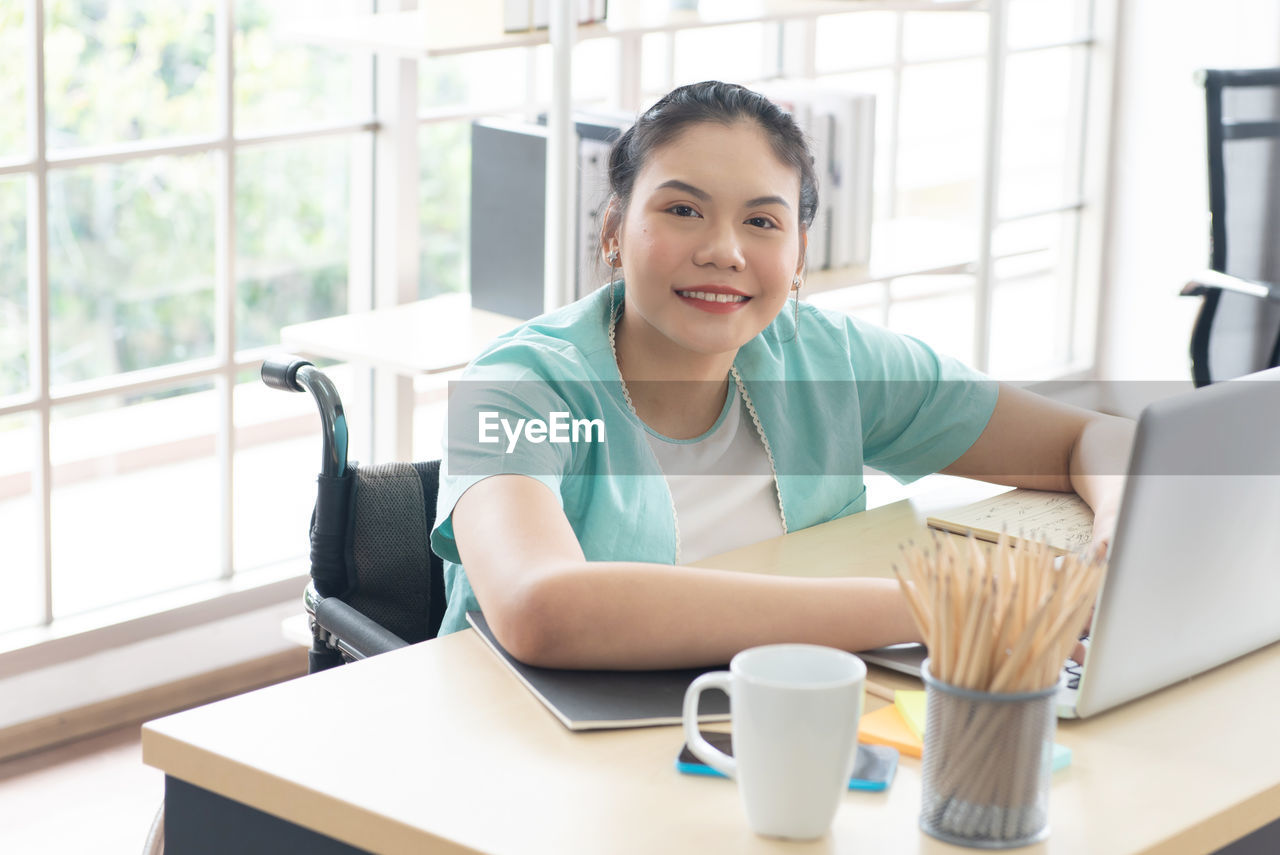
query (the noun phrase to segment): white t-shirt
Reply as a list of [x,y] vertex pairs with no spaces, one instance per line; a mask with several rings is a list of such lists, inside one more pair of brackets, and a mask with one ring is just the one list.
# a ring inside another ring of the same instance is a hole
[[667,480],[674,501],[680,546],[679,561],[686,563],[784,534],[774,477],[765,448],[734,382],[730,382],[725,406],[716,423],[704,435],[688,440],[671,439],[649,431],[646,437]]

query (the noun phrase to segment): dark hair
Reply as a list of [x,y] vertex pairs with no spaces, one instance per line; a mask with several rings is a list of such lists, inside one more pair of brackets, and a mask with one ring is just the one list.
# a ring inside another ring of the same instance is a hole
[[790,115],[764,96],[742,86],[718,81],[705,81],[675,88],[646,111],[615,142],[610,152],[608,173],[612,199],[615,203],[611,220],[605,224],[608,231],[616,228],[629,205],[636,177],[652,152],[671,141],[690,125],[707,122],[729,125],[742,120],[754,121],[766,134],[778,159],[796,168],[800,177],[799,222],[805,230],[813,223],[818,203],[818,186],[811,153],[804,134]]

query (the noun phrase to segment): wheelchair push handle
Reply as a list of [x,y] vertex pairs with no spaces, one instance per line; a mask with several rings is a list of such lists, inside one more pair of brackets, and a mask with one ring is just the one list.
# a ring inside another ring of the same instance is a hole
[[307,390],[297,381],[297,373],[303,366],[312,366],[312,362],[294,357],[274,357],[264,360],[261,367],[261,378],[267,386],[284,391],[302,392]]
[[338,392],[326,375],[309,361],[293,356],[278,356],[264,360],[260,372],[263,382],[271,388],[295,392],[310,391],[320,412],[323,429],[323,442],[321,475],[340,478],[345,473],[347,463],[348,437],[344,411]]

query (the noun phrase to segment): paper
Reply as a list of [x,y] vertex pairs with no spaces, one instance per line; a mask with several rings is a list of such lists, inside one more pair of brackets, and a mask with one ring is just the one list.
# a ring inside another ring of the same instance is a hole
[[1070,765],[1072,757],[1072,750],[1063,745],[1054,742],[1051,764],[1051,768],[1052,772],[1057,772],[1068,767]]
[[[926,718],[926,691],[897,690],[895,694],[894,703],[871,713],[865,714],[860,721],[859,741],[863,743],[890,746],[909,756],[922,757]],[[1070,765],[1072,758],[1072,750],[1055,742],[1052,747],[1051,772],[1061,771]]]
[[902,754],[919,758],[923,755],[923,741],[912,732],[895,705],[887,705],[873,712],[864,714],[860,720],[858,741],[866,744],[885,745],[898,749]]
[[1093,514],[1087,504],[1074,493],[1016,489],[926,520],[930,527],[961,534],[971,531],[976,538],[993,542],[997,541],[1002,530],[1013,536],[1023,536],[1046,543],[1060,553],[1072,552],[1088,545],[1092,539]]
[[899,690],[894,693],[894,703],[906,724],[917,738],[923,739],[925,731],[926,717],[926,692],[922,690]]

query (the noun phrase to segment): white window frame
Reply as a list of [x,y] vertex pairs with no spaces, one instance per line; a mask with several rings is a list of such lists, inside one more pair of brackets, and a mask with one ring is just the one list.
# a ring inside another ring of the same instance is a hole
[[[331,136],[373,134],[372,158],[353,162],[349,311],[407,302],[417,298],[419,229],[416,208],[416,185],[406,186],[395,177],[418,174],[418,131],[425,124],[463,119],[494,112],[492,107],[472,105],[420,110],[418,103],[418,60],[379,55],[367,65],[375,97],[373,117],[270,134],[236,136],[234,111],[233,0],[218,0],[216,27],[219,129],[214,135],[177,142],[119,144],[92,152],[49,158],[45,143],[44,12],[43,0],[26,0],[29,159],[0,164],[0,175],[28,175],[28,274],[32,391],[0,401],[0,417],[30,413],[36,425],[32,487],[38,516],[38,563],[44,579],[41,626],[0,634],[0,677],[171,631],[175,626],[212,621],[296,596],[306,572],[303,565],[249,589],[236,576],[233,561],[233,392],[237,373],[254,369],[268,349],[235,351],[234,167],[236,151],[258,145]],[[51,391],[49,371],[49,331],[47,191],[50,170],[124,161],[132,158],[214,152],[217,163],[215,269],[216,346],[213,356]],[[105,609],[82,618],[53,620],[50,423],[53,406],[213,378],[219,403],[216,454],[219,482],[220,573],[218,581]],[[1081,198],[1053,209],[1090,218],[1091,225],[1079,225],[1074,276],[1076,290],[1098,270],[1101,237],[1096,189],[1104,176],[1083,174],[1106,166],[1097,135],[1106,133],[1109,99],[1098,91],[1110,73],[1087,80],[1088,141],[1081,148]],[[390,449],[390,438],[411,416],[414,399],[412,380],[369,373],[372,405],[360,418],[373,428],[373,448]],[[619,49],[619,106],[636,109],[648,94],[640,87],[640,37],[627,37]],[[1103,7],[1102,24],[1115,17],[1111,0],[1093,0],[1094,19],[1085,38],[1021,49],[1017,52],[1081,45],[1098,51],[1097,7]],[[987,77],[989,87],[998,86],[1003,59],[1003,16],[991,15],[992,58],[1000,60]],[[537,103],[535,48],[526,48],[529,68],[521,105],[528,116],[547,106]],[[930,61],[903,61],[901,12],[894,62],[848,70],[891,69],[899,85],[903,68]],[[813,73],[814,20],[800,23],[799,43],[810,48],[803,72]],[[778,28],[778,69],[791,69],[786,52],[798,37]],[[990,173],[984,219],[994,220],[995,181]],[[980,296],[976,321],[980,334],[991,309]],[[668,84],[674,72],[673,35],[667,34]],[[413,9],[414,0],[385,0],[379,5]],[[990,270],[989,246],[976,269]],[[886,312],[890,297],[887,283],[880,283]],[[987,133],[999,133],[998,117],[993,117]],[[994,145],[983,149],[995,165]],[[1081,374],[1093,370],[1091,352]],[[980,278],[977,294],[992,287]],[[888,120],[896,127],[896,108]]]
[[[121,143],[52,156],[47,152],[44,59],[45,14],[43,0],[26,0],[28,158],[0,164],[0,176],[28,176],[27,233],[30,376],[33,383],[27,393],[0,399],[0,417],[29,414],[34,422],[32,488],[38,528],[37,569],[43,577],[39,625],[0,634],[0,676],[171,631],[177,613],[189,624],[205,622],[282,601],[286,590],[298,597],[306,567],[284,568],[262,579],[254,590],[246,590],[234,567],[234,392],[237,374],[256,369],[265,355],[280,348],[235,349],[235,155],[240,151],[273,143],[375,134],[381,126],[376,117],[306,126],[281,132],[236,135],[234,88],[234,0],[216,0],[215,57],[218,127],[214,134],[186,139]],[[213,356],[52,388],[49,368],[48,185],[50,172],[70,168],[127,162],[138,158],[212,153],[215,164],[215,351]],[[55,619],[53,597],[51,415],[55,407],[75,402],[101,400],[212,378],[218,407],[215,460],[218,473],[219,573],[216,581],[95,611],[89,615]],[[373,215],[370,179],[373,167],[352,165],[350,303],[356,307],[368,300]]]

